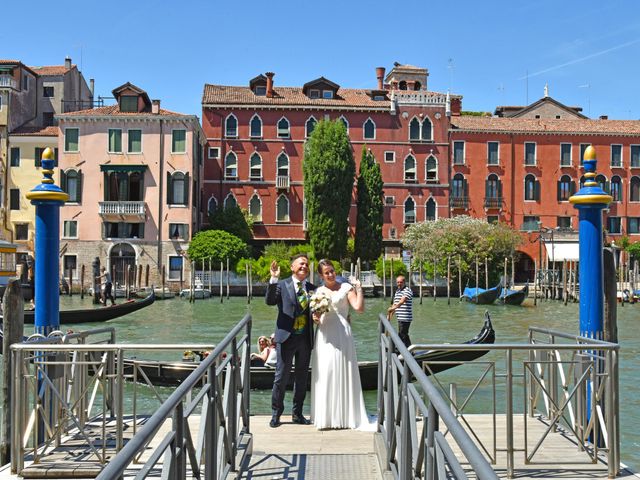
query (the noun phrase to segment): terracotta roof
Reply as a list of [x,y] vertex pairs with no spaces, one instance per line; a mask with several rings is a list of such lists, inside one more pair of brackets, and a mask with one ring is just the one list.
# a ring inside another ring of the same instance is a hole
[[[110,116],[108,115],[117,116],[155,116],[157,115],[150,112],[120,112],[118,104],[114,105],[99,107],[93,109],[81,110],[57,115],[61,118],[79,116]],[[174,116],[178,117],[181,116],[191,116],[167,110],[161,108],[159,111],[159,115]]]
[[640,121],[632,120],[602,120],[580,119],[532,119],[496,117],[459,116],[451,118],[452,131],[508,133],[555,134],[562,134],[566,133],[592,135],[640,135]]
[[26,136],[58,136],[59,130],[58,126],[48,126],[46,127],[20,127],[9,133],[11,135]]
[[367,93],[366,89],[352,89],[340,88],[333,99],[311,99],[303,93],[302,87],[292,87],[274,86],[274,97],[256,96],[251,89],[247,87],[205,84],[202,100],[203,105],[213,104],[234,105],[295,106],[340,107],[377,108],[389,108],[389,101],[374,101]]
[[[52,76],[63,75],[69,70],[63,65],[54,65],[52,66],[31,66],[30,68],[34,71],[41,76]],[[76,67],[75,63],[72,68]]]
[[36,74],[32,69],[31,67],[24,65],[21,61],[17,60],[4,59],[0,59],[0,64],[7,65],[14,65],[22,67],[29,71],[33,74],[36,75]]

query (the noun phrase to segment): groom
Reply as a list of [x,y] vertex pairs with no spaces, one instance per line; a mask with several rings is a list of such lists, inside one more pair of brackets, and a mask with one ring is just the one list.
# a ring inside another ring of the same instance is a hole
[[273,428],[281,426],[280,418],[284,409],[284,396],[292,366],[295,358],[293,409],[292,416],[293,423],[307,425],[311,422],[304,417],[302,411],[307,388],[310,360],[313,341],[313,331],[309,305],[309,292],[317,288],[306,281],[309,271],[309,261],[307,255],[299,254],[292,258],[291,263],[292,277],[279,281],[280,269],[276,261],[272,262],[270,269],[271,279],[266,291],[266,304],[279,306],[275,334],[277,361],[272,394],[272,417],[269,425]]

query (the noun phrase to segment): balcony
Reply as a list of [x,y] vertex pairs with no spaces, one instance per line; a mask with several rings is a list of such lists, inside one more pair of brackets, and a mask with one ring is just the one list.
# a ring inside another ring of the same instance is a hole
[[276,189],[280,189],[289,190],[290,186],[290,179],[288,175],[277,175],[276,180]]
[[144,201],[106,201],[102,202],[99,202],[99,215],[105,219],[110,219],[116,216],[118,219],[125,218],[135,218],[143,220],[145,219],[145,214],[146,210]]
[[501,197],[485,197],[484,202],[484,207],[487,209],[500,209],[502,208],[503,198]]
[[467,197],[450,197],[450,207],[454,209],[462,209],[467,210],[469,207],[469,198]]
[[9,87],[15,89],[17,89],[17,84],[15,80],[12,76],[6,75],[0,75],[0,87]]

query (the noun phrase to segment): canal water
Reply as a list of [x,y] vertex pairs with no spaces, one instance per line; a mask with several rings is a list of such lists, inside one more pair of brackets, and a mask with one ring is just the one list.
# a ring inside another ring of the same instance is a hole
[[[253,317],[252,337],[270,334],[274,329],[276,309],[265,305],[261,298],[255,298],[249,306],[245,298],[233,297],[221,303],[219,298],[199,300],[192,304],[178,298],[156,302],[151,306],[125,317],[100,324],[75,325],[76,330],[107,325],[116,327],[116,341],[124,343],[215,343],[221,340],[232,326],[248,311]],[[445,299],[424,298],[422,305],[414,298],[414,320],[410,333],[413,343],[461,343],[475,336],[482,327],[485,309],[489,312],[496,332],[496,343],[526,342],[528,326],[540,326],[577,335],[579,328],[577,303],[565,306],[560,302],[544,301],[535,306],[530,298],[522,307],[494,306],[478,306],[452,300],[450,307]],[[636,470],[640,469],[640,361],[640,334],[640,306],[629,305],[618,309],[618,324],[621,347],[620,372],[622,461]],[[381,298],[366,299],[365,313],[351,315],[359,360],[377,360],[378,313],[386,311],[389,300]],[[442,377],[443,386],[453,382],[459,385],[459,399],[470,390],[480,374],[479,367],[462,366],[451,370]],[[251,413],[266,414],[270,412],[270,392],[251,391]],[[491,400],[490,384],[485,382],[468,408],[468,412],[479,411],[488,412],[487,405]],[[87,308],[91,300],[75,297],[61,297],[61,308]],[[365,402],[370,413],[376,413],[376,392],[365,392]],[[157,402],[149,392],[147,404],[151,412],[157,408]],[[498,387],[498,412],[504,412],[502,390]],[[161,358],[179,360],[180,352],[167,353]],[[499,360],[498,354],[490,354],[482,359]],[[522,403],[516,400],[516,408],[520,412]],[[163,389],[167,395],[172,390]]]

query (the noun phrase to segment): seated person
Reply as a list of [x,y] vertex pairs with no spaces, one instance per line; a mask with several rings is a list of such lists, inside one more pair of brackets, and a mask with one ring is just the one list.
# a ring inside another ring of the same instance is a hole
[[275,368],[277,361],[277,353],[275,339],[275,334],[271,334],[270,339],[270,350],[267,358],[265,361],[265,367]]
[[251,353],[250,357],[251,359],[251,366],[264,366],[269,356],[271,349],[269,339],[265,336],[259,336],[257,343],[258,349],[258,353]]

